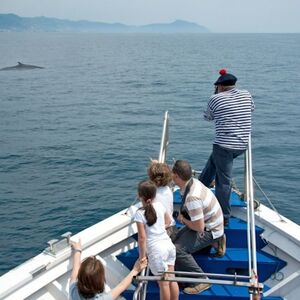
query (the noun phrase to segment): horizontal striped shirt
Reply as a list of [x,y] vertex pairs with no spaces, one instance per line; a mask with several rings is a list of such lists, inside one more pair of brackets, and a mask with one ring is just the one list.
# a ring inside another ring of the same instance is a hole
[[226,148],[243,150],[246,149],[251,131],[251,113],[254,109],[254,103],[251,94],[247,91],[234,88],[234,89],[216,94],[211,97],[208,103],[207,110],[204,114],[204,118],[207,120],[214,120],[216,133],[214,143]]
[[206,230],[211,231],[214,239],[220,237],[224,234],[223,217],[223,213],[218,201],[213,192],[198,180],[193,177],[193,183],[186,197],[185,204],[186,208],[191,219],[191,221],[195,221],[204,218],[204,221]]

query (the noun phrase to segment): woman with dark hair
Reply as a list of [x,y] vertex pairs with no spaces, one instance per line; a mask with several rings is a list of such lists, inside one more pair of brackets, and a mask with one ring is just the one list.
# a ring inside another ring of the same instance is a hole
[[126,290],[131,283],[134,276],[135,276],[143,269],[147,266],[147,260],[146,258],[136,261],[135,265],[128,275],[114,288],[107,292],[105,292],[105,271],[101,262],[95,256],[87,257],[81,264],[81,241],[77,242],[72,242],[73,254],[73,268],[70,279],[70,286],[69,291],[70,299],[75,300],[93,299],[102,300],[114,300],[118,298],[122,292]]
[[[176,258],[176,249],[166,231],[166,225],[170,223],[170,217],[165,208],[160,202],[154,202],[156,194],[156,186],[153,182],[145,180],[140,182],[138,186],[138,196],[142,203],[142,207],[136,212],[134,220],[137,222],[138,235],[139,255],[140,260],[147,256],[149,261],[149,265],[151,272],[155,275],[159,275],[167,271],[173,272]],[[162,280],[158,282],[160,289],[160,300],[174,300],[178,299],[179,291],[177,282],[165,281]],[[167,274],[163,278],[169,278],[174,277],[174,274]]]

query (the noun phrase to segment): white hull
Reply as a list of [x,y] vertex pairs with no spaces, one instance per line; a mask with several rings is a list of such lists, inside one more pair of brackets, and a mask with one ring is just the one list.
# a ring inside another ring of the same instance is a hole
[[[0,277],[0,299],[9,299],[13,300],[22,299],[68,299],[68,290],[70,270],[72,266],[71,257],[71,250],[69,247],[59,252],[56,257],[46,253],[42,253]],[[255,214],[256,224],[264,229],[263,238],[269,243],[263,250],[287,262],[287,266],[280,270],[280,273],[274,275],[274,279],[270,279],[265,283],[271,288],[265,295],[280,296],[288,300],[298,300],[300,293],[300,226],[279,215],[272,210],[261,204]],[[120,253],[136,247],[138,243],[132,237],[137,231],[135,224],[132,221],[132,216],[137,207],[131,207],[129,211],[125,215],[126,209],[90,227],[75,235],[72,239],[76,240],[80,237],[82,241],[83,248],[82,259],[91,255],[99,255],[105,264],[107,276],[107,282],[108,286],[115,286],[124,276],[129,270],[115,257]],[[246,220],[246,209],[241,207],[233,207],[233,216]],[[38,269],[42,270],[33,277],[32,275]]]

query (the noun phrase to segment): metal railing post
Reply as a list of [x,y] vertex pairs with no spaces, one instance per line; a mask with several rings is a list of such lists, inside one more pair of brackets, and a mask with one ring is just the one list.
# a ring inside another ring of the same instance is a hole
[[168,111],[165,112],[163,127],[161,140],[160,149],[159,155],[158,162],[163,163],[164,163],[166,159],[166,155],[167,147],[169,143],[169,118]]
[[[141,300],[141,295],[142,297],[141,293],[143,293],[144,287],[144,285],[145,281],[140,281],[133,295],[133,300]],[[140,276],[145,276],[146,274],[146,269],[143,269],[141,272]],[[148,270],[148,267],[147,268]]]
[[[169,118],[168,111],[166,111],[164,117],[163,127],[161,141],[160,145],[160,149],[158,161],[160,163],[164,163],[166,159],[166,155],[167,149],[169,142]],[[147,289],[148,281],[143,282],[143,281],[138,284],[138,285],[133,296],[133,300],[145,300],[146,298],[146,293]],[[148,267],[142,271],[141,276],[148,276],[149,274],[149,267]]]
[[[147,290],[148,282],[147,280],[144,284],[142,291],[141,300],[146,300],[146,296],[147,292],[146,294]],[[149,266],[148,265],[145,272],[147,274],[144,276],[149,276]]]
[[[248,147],[245,153],[245,193],[247,204],[247,234],[249,257],[249,274],[251,277],[251,282],[255,288],[258,285],[257,268],[256,245],[255,219],[255,215],[254,208],[255,210],[254,199],[253,181],[252,166],[252,154],[251,133],[249,137]],[[254,297],[251,295],[251,299]]]
[[247,235],[248,255],[248,266],[249,276],[251,275],[252,263],[252,256],[251,251],[252,253],[251,242],[251,227],[249,226],[250,222],[250,210],[249,191],[249,154],[248,156],[249,148],[249,143],[248,146],[245,152],[244,161],[244,199],[246,200],[247,208]]

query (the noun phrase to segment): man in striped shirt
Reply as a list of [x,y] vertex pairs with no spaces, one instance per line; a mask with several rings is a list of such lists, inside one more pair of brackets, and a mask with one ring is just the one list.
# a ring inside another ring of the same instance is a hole
[[[173,242],[176,247],[176,261],[175,266],[178,271],[196,272],[201,273],[203,272],[201,268],[193,258],[192,254],[209,246],[214,246],[217,250],[222,251],[221,255],[224,255],[225,251],[223,216],[221,208],[218,201],[212,191],[198,180],[192,177],[192,169],[189,163],[183,160],[177,160],[172,169],[173,182],[179,187],[183,196],[180,212],[178,219],[184,226],[177,234]],[[188,294],[197,294],[211,287],[210,283],[200,283],[195,285],[186,287],[183,291]]]
[[222,208],[224,216],[224,224],[228,225],[231,212],[230,201],[233,159],[245,152],[248,144],[249,136],[251,132],[251,113],[254,109],[254,103],[251,95],[248,91],[237,89],[235,86],[237,79],[234,75],[228,73],[223,69],[219,71],[220,76],[215,83],[216,92],[210,99],[204,117],[207,120],[215,122],[215,139],[213,143],[213,149],[205,167],[199,177],[199,180],[208,187],[215,180],[215,194]]

